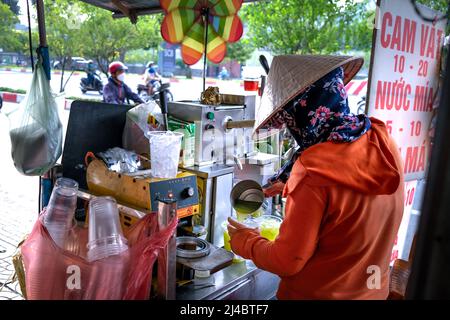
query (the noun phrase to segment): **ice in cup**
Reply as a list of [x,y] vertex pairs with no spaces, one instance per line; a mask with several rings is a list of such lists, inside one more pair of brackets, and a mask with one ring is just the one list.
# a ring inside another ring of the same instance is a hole
[[270,215],[262,215],[262,216],[258,218],[259,222],[260,235],[265,238],[271,241],[275,240],[279,233],[280,226],[282,222],[282,219],[276,216]]

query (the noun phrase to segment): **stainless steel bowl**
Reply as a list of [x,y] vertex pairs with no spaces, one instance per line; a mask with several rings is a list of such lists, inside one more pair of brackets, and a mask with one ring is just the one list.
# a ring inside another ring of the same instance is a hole
[[[177,249],[176,253],[178,257],[185,258],[190,258],[190,259],[203,257],[208,255],[210,251],[210,244],[206,241],[202,239],[194,237],[185,236],[181,237],[177,237],[176,242]],[[181,247],[184,246],[192,246],[193,249],[186,249]]]

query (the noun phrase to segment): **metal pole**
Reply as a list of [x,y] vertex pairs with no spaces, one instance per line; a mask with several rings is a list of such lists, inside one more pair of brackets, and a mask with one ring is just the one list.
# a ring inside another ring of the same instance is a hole
[[39,38],[39,44],[38,53],[42,58],[42,63],[47,76],[48,80],[50,80],[50,65],[49,52],[47,44],[46,34],[45,17],[45,13],[43,0],[36,0],[37,18],[38,22]]
[[208,35],[209,15],[209,8],[205,8],[203,12],[205,27],[205,41],[204,45],[205,47],[204,51],[203,72],[203,92],[205,91],[206,87],[206,70],[207,64],[206,66],[207,52]]
[[[166,248],[162,249],[157,260],[158,264],[157,285],[157,298],[164,300],[176,300],[176,230],[169,240]],[[160,230],[165,228],[176,218],[177,202],[175,201],[171,201],[159,200],[158,215],[158,226]]]
[[40,46],[46,47],[47,45],[46,36],[45,17],[43,0],[38,0],[36,1],[37,15],[38,24],[39,36],[39,42]]

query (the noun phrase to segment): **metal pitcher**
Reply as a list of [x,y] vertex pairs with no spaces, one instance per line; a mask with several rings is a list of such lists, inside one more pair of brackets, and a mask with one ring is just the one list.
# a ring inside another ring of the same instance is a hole
[[230,196],[230,200],[233,208],[239,214],[251,214],[259,210],[263,203],[265,198],[263,190],[259,183],[255,181],[251,180],[243,180],[236,184],[232,189]]

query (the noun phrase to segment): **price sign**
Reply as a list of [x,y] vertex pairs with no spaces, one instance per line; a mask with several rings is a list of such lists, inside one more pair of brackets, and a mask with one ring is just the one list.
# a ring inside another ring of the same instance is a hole
[[[376,21],[376,30],[374,34],[374,45],[372,51],[372,64],[369,88],[368,114],[385,122],[388,130],[398,144],[404,162],[405,180],[422,179],[425,175],[429,155],[428,130],[431,120],[434,101],[438,93],[438,81],[441,52],[445,34],[446,21],[426,22],[417,13],[409,0],[379,0]],[[425,7],[421,6],[421,11],[429,17],[440,16],[441,14]]]
[[405,197],[404,210],[402,220],[397,235],[393,250],[391,257],[391,266],[395,260],[402,257],[403,253],[405,249],[405,242],[407,237],[407,233],[414,199],[416,192],[418,183],[417,179],[413,181],[405,182],[404,192],[405,190]]

